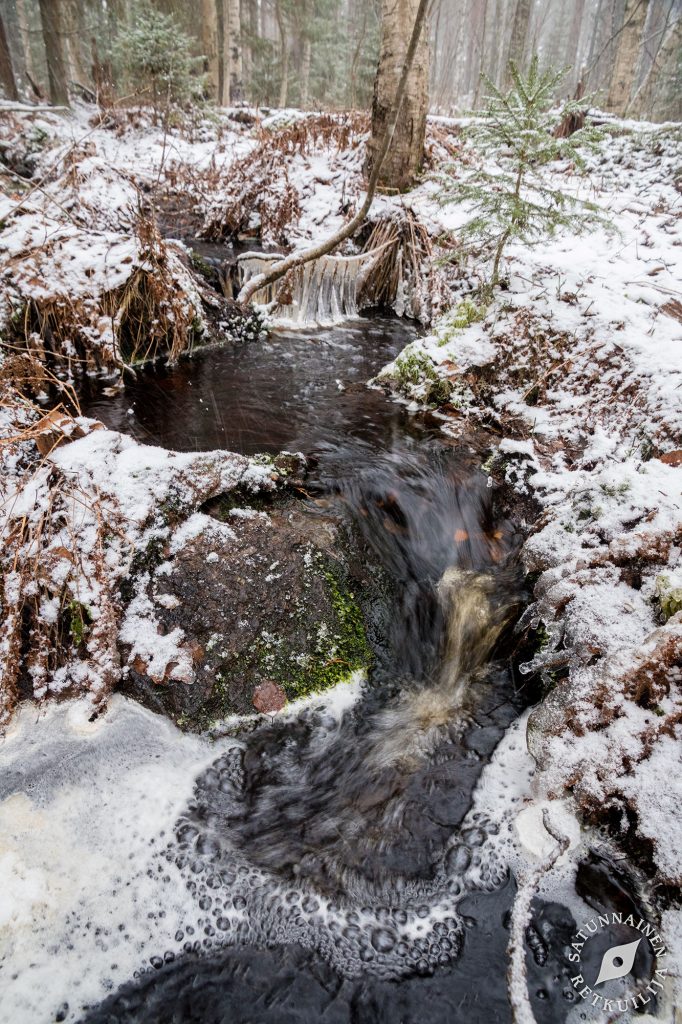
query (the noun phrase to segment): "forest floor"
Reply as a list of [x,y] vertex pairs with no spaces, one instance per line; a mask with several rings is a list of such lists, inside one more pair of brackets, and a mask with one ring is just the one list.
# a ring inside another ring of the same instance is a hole
[[[482,271],[474,258],[461,266],[437,260],[453,253],[467,209],[440,206],[436,183],[428,177],[407,195],[378,197],[371,222],[395,224],[394,262],[382,271],[394,310],[420,316],[429,329],[373,381],[414,408],[437,405],[444,432],[457,434],[479,420],[500,437],[486,470],[541,508],[521,553],[535,590],[524,624],[542,625],[544,640],[527,671],[542,671],[548,693],[529,721],[529,745],[538,765],[537,802],[571,793],[588,819],[608,828],[637,859],[659,891],[679,893],[682,882],[680,734],[682,730],[682,285],[681,280],[682,144],[679,127],[613,122],[583,179],[571,165],[554,165],[552,184],[589,196],[606,210],[614,226],[509,248],[502,287],[486,307],[475,298]],[[183,211],[183,235],[220,240],[234,234],[290,248],[327,236],[347,219],[361,192],[365,117],[309,117],[288,111],[257,122],[249,112],[227,113],[165,132],[143,112],[100,116],[83,107],[70,116],[0,111],[1,179],[8,195],[0,199],[2,274],[2,383],[3,619],[0,709],[6,722],[18,697],[88,692],[101,701],[114,688],[126,658],[142,658],[159,680],[192,675],[192,654],[187,637],[157,634],[153,609],[141,592],[121,611],[113,593],[154,541],[173,549],[189,531],[207,528],[198,508],[208,498],[234,486],[273,487],[280,483],[273,468],[241,456],[179,454],[146,447],[77,414],[78,369],[116,371],[131,358],[178,352],[236,324],[234,306],[210,289],[186,246],[156,233],[153,210]],[[427,173],[448,161],[475,163],[476,155],[461,142],[457,122],[432,119],[427,138]],[[663,924],[681,949],[682,914],[669,909]],[[60,389],[60,410],[47,421],[35,399],[48,401]],[[27,623],[33,642],[24,660]]]

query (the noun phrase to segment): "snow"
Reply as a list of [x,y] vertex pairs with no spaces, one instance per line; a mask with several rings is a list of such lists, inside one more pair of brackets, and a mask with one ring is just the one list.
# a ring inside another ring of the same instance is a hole
[[[635,833],[650,845],[658,880],[680,885],[680,726],[682,679],[671,654],[682,645],[681,614],[663,623],[656,592],[662,575],[678,587],[682,578],[682,471],[657,457],[682,446],[682,325],[668,307],[682,292],[680,265],[679,127],[621,122],[590,159],[588,182],[561,163],[548,170],[552,185],[590,196],[614,222],[584,235],[565,232],[527,248],[510,244],[504,260],[508,286],[473,324],[458,327],[449,309],[413,347],[459,390],[461,411],[495,419],[499,432],[494,471],[541,510],[521,555],[528,570],[537,574],[533,602],[522,625],[543,622],[548,640],[525,669],[540,669],[553,688],[527,721],[512,726],[477,791],[476,809],[494,818],[502,804],[509,810],[499,842],[513,845],[519,868],[527,867],[550,852],[541,812],[549,808],[558,830],[570,836],[572,859],[580,848],[576,814],[621,810],[625,846]],[[53,938],[70,911],[100,897],[102,883],[133,857],[140,871],[120,906],[134,926],[130,946],[112,939],[120,974],[111,979],[112,954],[79,935],[65,975],[52,971],[49,943],[35,959],[36,967],[8,986],[8,1019],[25,1013],[40,989],[56,1006],[70,984],[87,1000],[139,965],[139,950],[149,936],[138,908],[159,903],[154,881],[145,881],[146,844],[184,799],[191,770],[209,756],[202,743],[113,700],[111,714],[89,725],[92,706],[124,671],[111,648],[88,640],[89,660],[74,657],[51,673],[31,667],[35,695],[87,694],[86,702],[54,708],[37,726],[23,710],[12,727],[23,743],[55,745],[62,730],[86,760],[97,737],[111,753],[107,804],[96,799],[102,775],[92,777],[86,856],[72,839],[83,827],[82,794],[75,800],[67,762],[53,771],[64,788],[39,807],[30,795],[9,797],[1,806],[3,892],[13,892],[0,906],[0,934],[12,929],[12,954],[21,959],[30,935]],[[191,685],[192,659],[180,628],[161,635],[154,606],[170,607],[162,587],[177,552],[200,535],[231,541],[234,532],[197,510],[207,497],[237,487],[273,487],[272,466],[228,453],[182,454],[149,447],[76,417],[81,437],[56,447],[40,465],[29,466],[28,442],[2,452],[3,544],[23,522],[38,531],[48,511],[56,513],[52,533],[26,536],[18,552],[25,565],[40,559],[42,576],[23,583],[18,571],[5,573],[4,605],[17,608],[22,594],[40,595],[39,618],[54,626],[61,593],[70,583],[74,545],[80,557],[78,588],[68,595],[89,610],[95,627],[105,622],[111,594],[152,542],[162,544],[164,562],[136,579],[135,592],[114,628],[114,638],[125,645],[128,666],[138,658],[158,682],[173,675]],[[115,334],[102,297],[152,265],[136,230],[139,196],[158,180],[171,189],[178,180],[207,220],[225,204],[227,172],[254,151],[257,133],[232,123],[228,113],[197,127],[194,139],[175,131],[166,136],[142,114],[135,124],[90,123],[91,110],[83,106],[70,115],[33,117],[37,175],[44,185],[27,196],[0,197],[1,327],[31,298],[40,303],[72,302],[90,340],[117,362]],[[281,158],[301,211],[285,229],[288,245],[300,249],[340,228],[363,193],[361,135],[350,147],[291,153]],[[412,210],[431,235],[456,238],[471,210],[439,205],[435,183],[427,179],[406,196],[379,196],[372,216]],[[168,267],[189,308],[201,307],[179,247],[168,247]],[[450,307],[469,293],[471,280],[444,266],[434,276]],[[672,945],[682,949],[680,913],[668,910],[662,923]],[[301,114],[285,110],[261,122],[262,130],[296,122]],[[485,401],[475,383],[482,368],[494,374],[493,394]],[[21,111],[0,126],[2,138],[16,137]],[[546,886],[563,885],[568,858],[562,858]],[[357,695],[358,682],[335,695],[340,710]],[[633,696],[644,681],[654,686],[651,706]],[[14,411],[11,427],[30,425],[34,414]],[[76,889],[69,870],[76,857],[84,867]],[[118,910],[105,900],[102,912],[110,925]],[[442,118],[431,120],[445,130],[460,123]],[[113,820],[120,846],[111,847],[109,825]],[[264,514],[235,508],[232,517]],[[160,930],[172,929],[176,907]],[[55,856],[47,864],[45,835]]]
[[216,757],[216,745],[179,731],[170,722],[116,696],[107,715],[91,721],[92,708],[86,700],[53,706],[38,719],[28,706],[20,712],[0,750],[0,829],[3,838],[0,856],[0,947],[3,959],[3,992],[0,1021],[52,1022],[60,1006],[68,1002],[67,1021],[81,1020],[84,1006],[96,1001],[149,963],[148,956],[177,947],[174,933],[197,915],[174,864],[165,866],[173,886],[151,869],[165,828],[169,834],[180,811],[191,795],[195,775]]

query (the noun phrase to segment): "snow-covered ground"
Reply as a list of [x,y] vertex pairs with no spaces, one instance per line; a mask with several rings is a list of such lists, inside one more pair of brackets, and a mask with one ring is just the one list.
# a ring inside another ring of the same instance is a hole
[[[442,410],[444,431],[459,432],[470,416],[493,422],[501,437],[489,469],[541,509],[523,551],[526,567],[536,575],[535,598],[525,624],[542,625],[546,639],[528,668],[544,671],[550,692],[529,720],[529,746],[536,759],[535,801],[571,796],[590,818],[603,821],[647,863],[655,884],[682,886],[680,723],[682,719],[682,462],[681,147],[679,127],[620,124],[590,159],[589,179],[578,177],[570,166],[553,166],[552,183],[588,195],[608,212],[616,231],[595,228],[588,236],[565,232],[529,248],[509,246],[504,271],[508,283],[488,306],[445,311],[428,336],[410,346],[418,364],[451,383],[451,402]],[[231,197],[230,178],[257,148],[263,128],[238,124],[222,114],[197,126],[192,141],[182,132],[165,133],[145,119],[115,127],[91,125],[92,109],[81,108],[72,115],[0,116],[0,136],[33,164],[34,177],[13,195],[0,197],[2,301],[0,329],[8,331],[27,304],[68,303],[92,344],[107,348],[109,365],[119,362],[113,322],[102,297],[125,284],[136,269],[154,269],[137,227],[139,208],[155,183],[185,191],[210,222]],[[102,579],[117,580],[131,557],[157,535],[169,542],[169,527],[154,511],[179,487],[189,515],[208,494],[261,472],[241,457],[180,456],[141,446],[76,418],[80,437],[37,459],[33,435],[16,441],[17,430],[35,425],[35,411],[9,397],[0,408],[3,437],[16,439],[0,449],[6,550],[21,536],[20,565],[50,565],[56,598],[70,572],[74,542],[87,561],[82,602],[104,610]],[[282,175],[269,198],[281,240],[299,247],[338,228],[361,192],[362,140],[356,133],[348,146],[301,147],[279,155]],[[469,211],[441,205],[428,179],[406,196],[379,198],[374,215],[411,210],[433,237],[455,238]],[[170,271],[190,315],[200,315],[201,299],[178,248],[169,250]],[[32,669],[37,697],[63,688],[70,669],[53,676],[39,660]],[[38,584],[6,572],[3,610],[10,620],[22,585],[34,597]],[[433,122],[432,162],[445,157],[444,134],[457,151],[456,123]],[[467,295],[469,276],[447,268],[433,272],[455,294]],[[79,688],[97,694],[104,666],[95,652]],[[48,626],[56,613],[48,579],[38,613]],[[20,627],[18,619],[3,635],[4,657],[11,663]],[[418,405],[425,395],[424,378],[402,387],[402,397]],[[136,605],[119,627],[144,640]],[[679,911],[669,910],[664,921],[669,936],[682,934]],[[7,353],[0,368],[7,397],[15,370]],[[102,515],[118,524],[102,549]],[[144,657],[178,659],[156,644]],[[44,532],[54,503],[62,525]],[[395,365],[377,379],[389,386]]]

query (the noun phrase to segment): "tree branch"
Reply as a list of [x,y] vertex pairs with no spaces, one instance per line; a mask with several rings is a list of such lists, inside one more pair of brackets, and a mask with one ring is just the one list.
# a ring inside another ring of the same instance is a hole
[[282,277],[289,271],[327,254],[348,238],[352,236],[364,220],[372,204],[382,165],[393,139],[406,89],[407,82],[425,19],[430,0],[420,0],[395,99],[393,112],[387,127],[382,145],[375,159],[369,180],[365,200],[356,214],[346,225],[326,240],[308,249],[290,255],[274,264],[267,273],[259,274],[249,279],[242,288],[238,296],[238,302],[246,305],[257,291],[273,283]]

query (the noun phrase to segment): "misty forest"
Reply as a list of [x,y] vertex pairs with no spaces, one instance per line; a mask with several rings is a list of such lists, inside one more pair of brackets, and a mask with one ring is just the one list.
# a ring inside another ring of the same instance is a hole
[[680,1024],[682,1006],[682,0],[0,0],[0,1024]]

